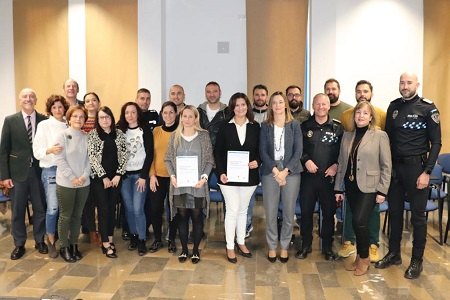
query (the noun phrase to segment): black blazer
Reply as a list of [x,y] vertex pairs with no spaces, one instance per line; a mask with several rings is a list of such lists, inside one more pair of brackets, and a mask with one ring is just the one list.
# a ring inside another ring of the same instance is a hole
[[[214,155],[216,164],[216,170],[219,181],[223,184],[220,180],[220,174],[227,174],[227,151],[250,151],[249,162],[255,160],[258,162],[258,166],[260,165],[261,161],[259,154],[259,134],[260,128],[258,122],[247,122],[245,142],[241,146],[236,128],[236,124],[228,122],[221,127],[217,135],[214,151]],[[259,167],[257,169],[249,169],[249,182],[247,183],[228,182],[227,185],[238,186],[251,186],[259,184]]]
[[[29,142],[27,130],[23,119],[22,110],[17,113],[6,117],[4,121],[1,138],[0,149],[0,180],[9,179],[23,181],[28,177],[28,172],[30,168],[30,161],[33,156],[33,166],[39,166],[39,161],[34,158],[33,155],[32,144]],[[36,112],[35,130],[37,127],[38,123],[46,119],[45,116]]]

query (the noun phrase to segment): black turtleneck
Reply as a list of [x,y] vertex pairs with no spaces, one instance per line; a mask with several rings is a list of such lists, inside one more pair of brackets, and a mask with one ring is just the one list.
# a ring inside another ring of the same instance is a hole
[[[356,127],[355,131],[355,135],[351,149],[349,156],[346,174],[347,179],[351,172],[350,173],[350,168],[353,167],[352,173],[354,175],[355,181],[356,182],[357,159],[358,149],[361,141],[364,135],[368,129],[368,125],[364,127]],[[353,166],[352,166],[351,162],[353,161]]]
[[167,126],[164,124],[162,125],[162,129],[167,132],[171,132],[175,131],[178,126],[178,121],[176,120],[171,126]]

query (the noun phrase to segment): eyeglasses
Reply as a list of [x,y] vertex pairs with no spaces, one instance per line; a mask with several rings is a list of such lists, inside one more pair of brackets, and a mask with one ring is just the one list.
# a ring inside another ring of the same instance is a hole
[[112,118],[108,115],[104,115],[106,116],[103,116],[97,117],[101,120],[109,120]]
[[301,96],[301,94],[297,93],[296,94],[290,93],[286,95],[290,98],[300,98]]

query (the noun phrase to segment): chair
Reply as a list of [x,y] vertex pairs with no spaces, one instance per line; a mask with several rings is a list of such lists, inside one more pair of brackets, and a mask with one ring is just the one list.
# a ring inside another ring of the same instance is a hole
[[385,217],[384,219],[382,232],[385,234],[386,234],[386,230],[387,228],[387,233],[389,233],[390,226],[389,225],[389,213],[388,208],[389,210],[389,205],[387,199],[385,199],[385,200],[383,203],[379,204],[379,210],[380,214],[383,213],[385,213]]
[[[438,158],[438,163],[441,167],[442,165],[443,177],[442,188],[445,192],[446,189],[448,195],[448,184],[450,181],[450,153],[443,153],[445,154],[440,154]],[[447,210],[448,214],[447,217],[447,222],[445,232],[444,243],[448,242],[447,241],[448,236],[448,232],[450,228],[450,215],[449,202],[450,200],[447,196]]]
[[[442,190],[443,177],[442,173],[443,167],[436,163],[430,175],[430,191],[429,198],[425,209],[427,220],[428,218],[428,213],[432,211],[438,210],[439,228],[439,241],[435,237],[431,237],[441,245],[443,244],[443,230],[442,226],[443,206],[444,199],[447,197],[447,193]],[[410,203],[407,201],[405,201],[405,210],[410,212]]]
[[210,200],[211,203],[216,203],[217,211],[218,213],[219,211],[219,203],[224,203],[224,199],[222,194],[220,190],[220,186],[218,184],[218,179],[215,173],[213,172],[212,172],[209,177],[208,184],[209,188]]

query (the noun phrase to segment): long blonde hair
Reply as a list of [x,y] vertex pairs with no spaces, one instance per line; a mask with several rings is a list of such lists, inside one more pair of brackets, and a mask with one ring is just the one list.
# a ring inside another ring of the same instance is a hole
[[195,119],[194,128],[195,131],[205,131],[205,130],[201,128],[200,123],[200,119],[199,121],[200,116],[198,111],[197,108],[191,105],[185,105],[181,110],[179,114],[179,116],[180,120],[177,128],[174,132],[174,145],[176,149],[179,144],[180,144],[181,140],[181,134],[182,134],[184,130],[184,126],[181,119],[183,114],[185,110],[191,110],[194,114]]
[[287,123],[293,120],[294,119],[292,115],[290,110],[288,101],[284,94],[280,91],[275,91],[270,97],[269,103],[268,105],[266,121],[269,124],[274,124],[274,113],[272,109],[273,101],[274,97],[280,95],[278,96],[282,96],[283,99],[285,104],[285,123]]

